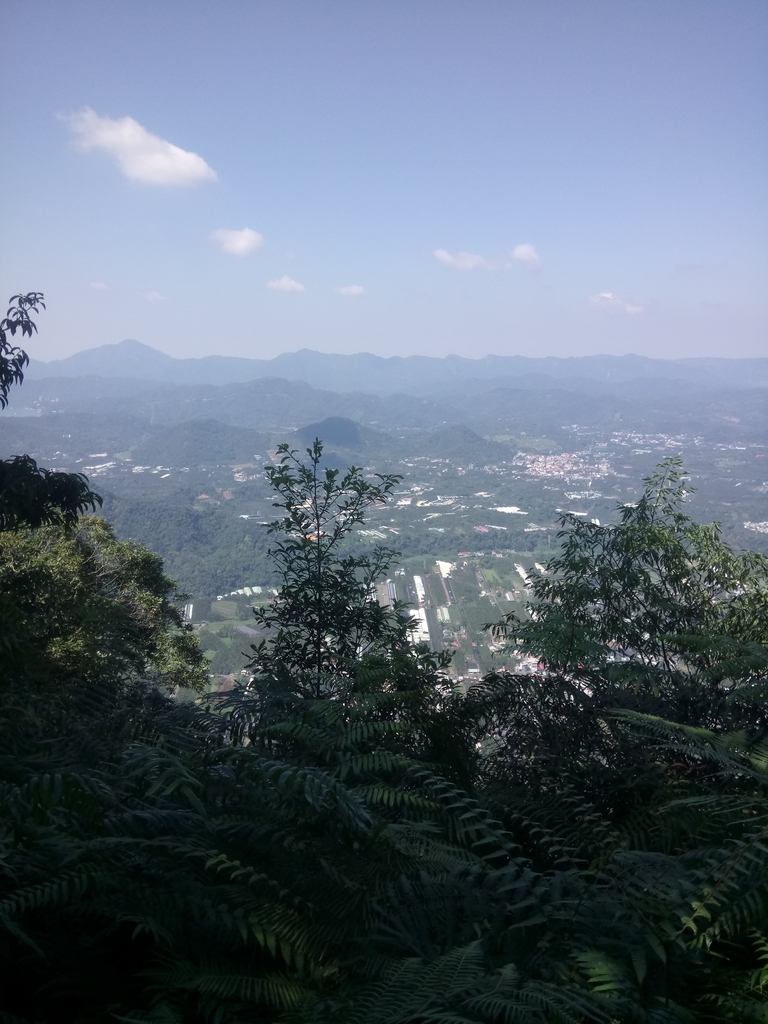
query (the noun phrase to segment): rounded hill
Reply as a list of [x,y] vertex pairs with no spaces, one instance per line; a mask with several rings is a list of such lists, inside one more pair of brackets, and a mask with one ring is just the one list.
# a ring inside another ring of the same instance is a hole
[[131,453],[134,462],[175,466],[232,464],[253,462],[262,459],[269,444],[266,436],[254,430],[229,425],[213,419],[188,421],[158,430],[135,446]]
[[296,434],[303,443],[311,445],[317,437],[325,444],[338,446],[346,448],[359,448],[365,443],[359,424],[352,420],[344,417],[332,416],[318,422],[297,429]]

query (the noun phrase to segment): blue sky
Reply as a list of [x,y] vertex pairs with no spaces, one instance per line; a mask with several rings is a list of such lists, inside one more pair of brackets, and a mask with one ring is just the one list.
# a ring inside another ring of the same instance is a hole
[[2,0],[2,135],[0,275],[7,291],[42,289],[49,304],[31,353],[45,359],[131,336],[175,355],[229,354],[265,357],[304,347],[338,352],[568,355],[635,352],[653,356],[768,355],[768,5],[762,0],[344,0],[259,2]]

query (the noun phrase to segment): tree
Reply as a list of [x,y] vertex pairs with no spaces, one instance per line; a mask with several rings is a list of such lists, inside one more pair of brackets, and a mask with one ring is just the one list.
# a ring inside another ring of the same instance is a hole
[[280,582],[279,594],[274,603],[255,611],[257,623],[268,631],[268,637],[253,647],[252,669],[263,674],[289,675],[297,684],[301,680],[308,692],[319,698],[326,678],[347,676],[354,671],[363,656],[386,653],[408,643],[408,626],[399,608],[383,609],[375,599],[374,586],[387,572],[397,552],[379,544],[371,555],[354,555],[344,552],[344,541],[371,509],[384,504],[400,478],[394,475],[377,475],[377,484],[367,481],[361,469],[353,466],[341,476],[338,469],[322,467],[323,444],[318,439],[307,451],[307,465],[285,444],[278,446],[278,465],[265,467],[268,480],[280,499],[273,504],[285,513],[269,525],[269,532],[284,537],[270,550]]
[[[102,504],[102,498],[88,487],[88,478],[82,474],[66,473],[48,470],[38,466],[29,455],[21,455],[0,462],[0,533],[26,526],[35,527],[56,522],[73,525],[79,515]],[[24,337],[31,337],[38,327],[30,315],[45,307],[42,292],[14,295],[6,317],[0,323],[0,409],[7,407],[9,390],[15,384],[21,384],[29,359],[27,353],[9,342],[9,335],[14,338],[18,331]]]
[[101,505],[102,498],[90,489],[86,475],[51,470],[41,467],[28,455],[20,455],[0,462],[0,533],[26,527],[36,528],[48,524],[62,523],[67,526],[73,526],[80,515]]
[[40,308],[45,308],[43,293],[33,292],[25,294],[12,295],[6,317],[0,323],[0,409],[5,408],[8,402],[8,394],[12,385],[21,384],[24,375],[23,371],[29,360],[27,353],[10,343],[7,336],[14,337],[20,330],[22,337],[31,337],[37,330],[37,326],[30,313],[38,314]]
[[117,540],[111,527],[100,517],[83,517],[73,529],[60,524],[0,534],[0,645],[3,649],[3,681],[32,683],[41,692],[83,685],[114,684],[129,676],[152,680],[168,690],[179,686],[199,689],[204,683],[203,660],[191,627],[184,625],[174,599],[176,584],[164,574],[160,557],[141,545]]
[[[510,615],[495,628],[511,649],[537,656],[547,667],[547,678],[564,687],[564,708],[573,710],[600,702],[662,716],[676,722],[715,729],[748,727],[757,736],[768,728],[768,717],[762,711],[768,667],[768,558],[752,552],[737,555],[721,541],[718,524],[698,525],[682,508],[691,487],[678,458],[670,458],[646,482],[646,490],[637,503],[620,506],[618,526],[600,526],[564,515],[561,552],[529,580],[532,597],[526,616]],[[576,731],[564,730],[562,743],[587,742],[584,724]]]
[[[387,573],[398,552],[378,544],[372,554],[350,554],[345,544],[370,511],[386,502],[400,477],[380,474],[372,484],[359,467],[351,466],[344,474],[322,465],[323,444],[316,438],[305,463],[286,444],[278,447],[279,464],[266,467],[267,476],[279,499],[274,505],[285,513],[270,525],[270,532],[283,538],[270,550],[280,590],[272,604],[254,610],[256,621],[266,632],[265,638],[252,646],[252,681],[237,700],[238,734],[254,744],[268,732],[270,749],[275,750],[276,730],[291,738],[283,753],[306,757],[323,768],[339,754],[334,744],[347,745],[343,735],[355,723],[367,722],[372,734],[355,742],[357,756],[375,756],[379,752],[422,761],[460,785],[469,785],[472,755],[463,739],[457,701],[442,672],[451,657],[413,642],[410,623],[403,606],[381,607],[374,587]],[[307,715],[330,716],[323,757],[315,762],[315,753],[295,742],[301,719]],[[399,778],[399,768],[388,781]]]

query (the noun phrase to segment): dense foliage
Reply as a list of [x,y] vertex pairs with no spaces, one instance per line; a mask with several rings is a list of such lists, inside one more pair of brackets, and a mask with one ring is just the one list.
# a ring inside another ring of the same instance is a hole
[[110,526],[101,517],[83,517],[75,530],[55,525],[39,529],[0,533],[0,635],[5,673],[17,679],[33,683],[39,692],[66,691],[68,687],[112,681],[133,674],[152,679],[165,688],[203,686],[202,659],[192,629],[183,625],[175,600],[175,583],[164,574],[161,559],[143,546],[117,540]]
[[[270,629],[254,658],[254,676],[225,696],[174,701],[160,659],[180,629],[167,610],[170,589],[156,561],[85,520],[78,537],[46,530],[12,536],[0,552],[5,580],[19,580],[15,599],[38,629],[22,636],[2,678],[0,781],[0,1008],[6,1021],[292,1022],[397,1024],[768,1021],[768,752],[764,709],[768,670],[768,563],[757,556],[736,556],[721,543],[716,528],[696,526],[683,511],[686,483],[678,465],[669,462],[612,529],[565,520],[560,553],[534,581],[527,615],[497,625],[513,649],[537,654],[543,667],[532,675],[493,674],[465,693],[449,689],[429,653],[413,645],[403,624],[368,601],[369,573],[388,562],[351,561],[332,545],[387,493],[387,482],[320,472],[316,447],[303,467],[289,451],[271,473],[283,514],[276,553],[284,591],[263,621]],[[54,652],[72,635],[78,671],[59,671]],[[187,679],[194,684],[197,663],[187,650]],[[117,657],[131,644],[144,658]]]
[[197,597],[204,595],[209,598],[246,585],[271,584],[274,568],[267,554],[268,540],[264,526],[218,513],[212,508],[193,507],[195,492],[156,497],[122,494],[116,499],[105,490],[104,514],[115,527],[119,535],[148,544],[163,555],[166,566],[175,579],[183,581],[184,589]]
[[90,490],[85,475],[52,470],[41,467],[28,455],[20,455],[0,462],[0,532],[25,526],[34,527],[61,522],[72,526],[79,516],[89,509],[93,511],[102,504],[100,496]]

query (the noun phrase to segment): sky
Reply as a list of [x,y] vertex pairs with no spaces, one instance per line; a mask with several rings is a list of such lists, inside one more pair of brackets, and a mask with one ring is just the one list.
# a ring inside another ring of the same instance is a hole
[[768,356],[768,4],[763,0],[425,0],[97,0],[0,0],[0,132],[0,216],[3,223],[0,270],[6,293],[43,291],[48,305],[29,353],[44,360],[131,337],[178,357],[215,353],[265,358],[296,349],[388,355],[568,355],[637,353],[653,357]]

